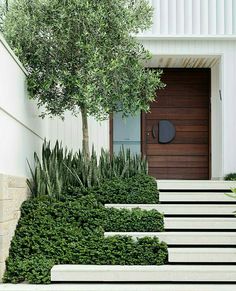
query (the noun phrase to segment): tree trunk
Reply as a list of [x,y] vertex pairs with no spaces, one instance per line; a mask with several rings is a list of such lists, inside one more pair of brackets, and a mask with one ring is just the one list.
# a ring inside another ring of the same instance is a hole
[[89,150],[89,140],[88,127],[88,123],[87,108],[85,106],[81,106],[82,123],[82,130],[83,134],[82,147],[84,153],[87,158],[89,158],[90,155]]

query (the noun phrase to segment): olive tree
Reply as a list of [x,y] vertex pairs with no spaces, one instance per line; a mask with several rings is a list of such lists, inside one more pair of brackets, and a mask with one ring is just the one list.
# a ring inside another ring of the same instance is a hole
[[5,37],[28,71],[28,87],[30,98],[36,99],[39,107],[43,108],[42,117],[46,115],[63,117],[65,111],[69,110],[75,115],[81,113],[82,119],[83,141],[83,148],[86,154],[89,155],[88,116],[92,116],[101,121],[106,119],[111,112],[122,112],[124,116],[135,113],[139,110],[148,111],[149,103],[155,99],[155,90],[163,86],[160,79],[161,72],[146,69],[144,64],[150,57],[150,53],[144,48],[142,44],[136,41],[135,34],[140,32],[150,27],[152,20],[152,9],[147,0],[23,0],[9,1],[8,10],[2,18],[1,29]]

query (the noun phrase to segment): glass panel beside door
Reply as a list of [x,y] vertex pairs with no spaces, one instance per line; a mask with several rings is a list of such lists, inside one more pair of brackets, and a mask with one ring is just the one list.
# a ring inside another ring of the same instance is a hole
[[122,147],[123,145],[124,149],[130,149],[132,154],[140,154],[141,152],[141,125],[140,118],[141,114],[139,113],[138,112],[136,116],[130,116],[126,118],[122,118],[122,113],[114,113],[113,118],[113,151],[114,153],[118,153]]

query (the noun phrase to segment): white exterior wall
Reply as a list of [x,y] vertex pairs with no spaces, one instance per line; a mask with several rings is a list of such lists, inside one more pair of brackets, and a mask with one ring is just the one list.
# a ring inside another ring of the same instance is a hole
[[46,128],[46,122],[38,118],[39,113],[34,103],[28,100],[26,89],[26,73],[23,68],[2,37],[0,37],[0,134],[1,138],[0,145],[0,173],[18,176],[28,176],[29,173],[26,159],[32,162],[33,155],[34,151],[40,151],[43,138],[47,131]]
[[153,27],[142,35],[160,35],[162,36],[167,35],[171,36],[180,35],[229,35],[236,34],[236,0],[149,0],[155,10],[153,20]]
[[[77,151],[82,148],[82,123],[81,116],[76,117],[71,115],[70,112],[66,112],[64,122],[59,118],[54,117],[48,121],[48,127],[49,133],[48,137],[53,144],[58,140],[65,146],[74,151]],[[89,128],[90,150],[94,144],[94,150],[99,154],[102,147],[105,149],[109,149],[109,121],[98,122],[94,120],[94,118],[89,117],[88,122]]]

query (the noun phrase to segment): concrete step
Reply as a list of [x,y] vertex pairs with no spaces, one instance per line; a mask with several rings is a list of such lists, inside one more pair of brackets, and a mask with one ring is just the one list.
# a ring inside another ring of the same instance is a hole
[[236,291],[236,284],[200,284],[189,284],[191,283],[183,284],[158,284],[148,283],[142,284],[143,283],[134,284],[136,283],[121,284],[117,283],[113,284],[112,283],[108,284],[98,283],[100,284],[91,284],[87,283],[83,284],[71,284],[73,283],[66,284],[60,283],[62,284],[37,285],[29,284],[19,284],[4,284],[0,285],[0,290],[9,291],[79,291],[126,291]]
[[235,263],[236,261],[236,248],[201,248],[203,247],[197,248],[184,248],[180,247],[182,248],[168,248],[169,258],[169,262],[174,263],[228,263]]
[[106,204],[105,207],[111,207],[120,209],[123,208],[127,209],[140,208],[144,210],[148,210],[155,209],[162,213],[166,215],[206,215],[204,216],[215,215],[220,216],[225,215],[229,215],[234,216],[234,211],[236,211],[236,205],[223,204],[217,205],[219,204],[199,204],[201,205],[195,204]]
[[236,218],[234,217],[230,218],[220,217],[167,217],[165,218],[164,219],[164,225],[166,230],[171,229],[194,229],[192,230],[197,229],[215,230],[219,229],[226,230],[236,230]]
[[131,236],[134,238],[140,238],[148,236],[149,237],[158,237],[162,241],[166,242],[169,246],[174,245],[236,245],[236,232],[203,232],[199,231],[193,232],[188,231],[186,232],[183,231],[179,232],[170,231],[168,232],[105,232],[104,236],[125,235]]
[[157,180],[157,185],[159,190],[175,190],[173,191],[180,190],[208,190],[212,191],[217,190],[231,190],[232,188],[236,188],[236,181],[232,181],[202,180]]
[[160,190],[159,196],[160,202],[229,202],[236,203],[236,199],[231,197],[225,194],[231,194],[229,191],[225,192],[174,192],[161,192]]
[[57,265],[52,268],[51,273],[51,281],[54,282],[236,282],[236,265],[225,266],[219,265],[173,265],[151,266],[113,266],[109,265],[105,266],[91,265]]

